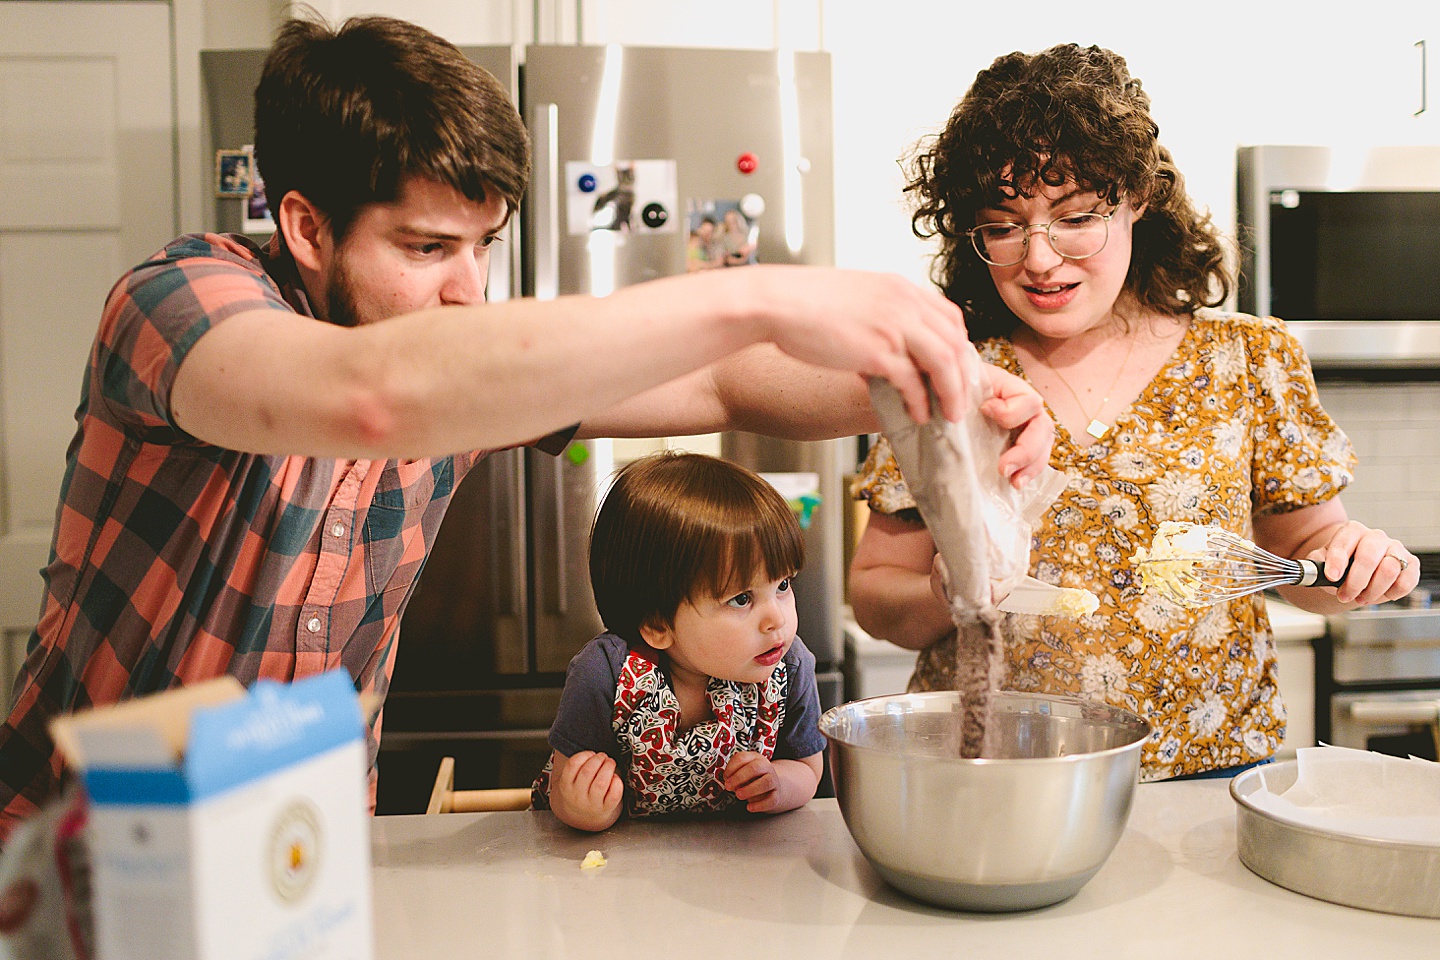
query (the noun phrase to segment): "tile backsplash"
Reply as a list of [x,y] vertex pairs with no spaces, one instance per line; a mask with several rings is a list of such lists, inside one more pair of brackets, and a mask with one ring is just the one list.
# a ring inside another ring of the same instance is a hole
[[1422,382],[1396,383],[1364,383],[1337,381],[1318,384],[1322,405],[1349,436],[1359,459],[1355,481],[1341,497],[1351,518],[1382,529],[1416,552],[1440,552],[1440,383]]

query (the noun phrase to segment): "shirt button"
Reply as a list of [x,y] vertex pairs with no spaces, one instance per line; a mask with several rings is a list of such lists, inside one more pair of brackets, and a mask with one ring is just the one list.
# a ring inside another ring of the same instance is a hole
[[317,617],[312,617],[306,624],[306,628],[312,633],[318,633],[322,627],[321,620]]
[[345,527],[341,522],[337,522],[331,527],[331,532],[334,537],[339,538],[345,536]]

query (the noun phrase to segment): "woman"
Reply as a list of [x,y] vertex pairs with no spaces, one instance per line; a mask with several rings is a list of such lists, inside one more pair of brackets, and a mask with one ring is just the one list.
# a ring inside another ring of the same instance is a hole
[[[1156,730],[1142,753],[1143,779],[1229,774],[1273,755],[1284,735],[1285,715],[1276,686],[1276,657],[1262,598],[1253,596],[1194,611],[1143,590],[1130,559],[1166,519],[1219,525],[1284,556],[1314,558],[1344,584],[1333,590],[1287,588],[1285,599],[1317,613],[1396,598],[1415,587],[1420,565],[1396,540],[1349,519],[1337,495],[1350,482],[1355,459],[1348,440],[1321,408],[1304,351],[1278,320],[1217,313],[1231,287],[1219,237],[1207,217],[1197,214],[1149,112],[1149,99],[1120,56],[1106,50],[1065,44],[1034,55],[1009,53],[980,73],[940,134],[913,158],[906,190],[916,198],[915,233],[941,239],[935,279],[964,310],[983,358],[1032,381],[1058,425],[1051,462],[1070,482],[1034,533],[1031,572],[1042,580],[1094,592],[1100,610],[1080,620],[1011,616],[1006,620],[1007,689],[1083,695],[1125,707],[1149,718]],[[882,438],[856,487],[873,511],[851,568],[851,597],[857,620],[871,633],[920,652],[911,690],[954,687],[955,638],[935,567],[935,550]]]
[[754,262],[756,245],[751,234],[751,227],[738,210],[732,209],[726,211],[723,218],[724,226],[719,239],[719,244],[723,252],[723,262],[725,266],[742,266]]

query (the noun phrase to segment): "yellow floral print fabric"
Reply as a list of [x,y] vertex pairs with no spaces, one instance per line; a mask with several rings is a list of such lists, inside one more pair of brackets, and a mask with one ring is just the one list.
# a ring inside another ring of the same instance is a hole
[[[1275,648],[1262,597],[1255,595],[1204,609],[1189,610],[1142,589],[1130,560],[1137,547],[1148,546],[1159,523],[1170,520],[1215,524],[1251,539],[1253,515],[1319,504],[1337,495],[1352,480],[1355,458],[1348,438],[1321,408],[1307,357],[1280,321],[1201,310],[1170,360],[1102,440],[1083,448],[1059,425],[1050,465],[1068,475],[1068,485],[1038,526],[1032,544],[1031,573],[1045,582],[1092,591],[1101,599],[1098,611],[1082,619],[1007,615],[1007,689],[1083,696],[1131,709],[1155,726],[1142,754],[1142,780],[1154,780],[1251,763],[1273,755],[1285,734],[1285,712],[1277,689]],[[883,437],[871,452],[854,492],[878,512],[896,513],[914,506]],[[921,652],[909,687],[915,691],[954,688],[954,634]],[[985,360],[1024,376],[1009,340],[994,339],[979,345]]]

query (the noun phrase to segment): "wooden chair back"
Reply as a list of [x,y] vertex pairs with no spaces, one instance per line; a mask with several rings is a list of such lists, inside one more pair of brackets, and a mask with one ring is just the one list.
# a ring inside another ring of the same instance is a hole
[[425,814],[472,812],[516,811],[529,809],[531,796],[530,788],[507,788],[476,790],[455,790],[453,785],[454,779],[454,758],[443,757],[440,764]]

